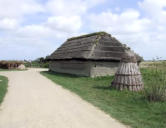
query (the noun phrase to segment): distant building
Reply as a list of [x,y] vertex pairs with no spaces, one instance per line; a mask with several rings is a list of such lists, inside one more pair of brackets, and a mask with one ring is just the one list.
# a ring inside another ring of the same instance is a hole
[[[49,56],[47,58],[50,62],[49,67],[51,71],[56,71],[54,72],[72,74],[82,76],[88,76],[92,77],[109,75],[113,75],[116,71],[117,69],[122,56],[127,50],[131,51],[130,48],[123,44],[122,44],[117,40],[109,34],[104,32],[96,32],[98,33],[94,33],[77,37],[74,37],[69,39],[63,44],[54,52]],[[142,58],[136,54],[134,53],[136,56],[138,62],[140,62]]]
[[23,63],[24,62],[19,61],[0,61],[0,68],[3,69],[19,69],[21,65],[22,67]]

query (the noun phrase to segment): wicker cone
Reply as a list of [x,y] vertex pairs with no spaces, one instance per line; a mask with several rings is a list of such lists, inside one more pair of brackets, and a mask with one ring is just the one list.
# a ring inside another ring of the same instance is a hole
[[121,61],[121,63],[115,75],[115,77],[112,83],[112,86],[117,89],[120,90],[129,89],[127,90],[134,91],[138,91],[142,90],[144,85],[143,84],[141,74],[139,68],[137,64],[136,57],[132,54],[127,52],[123,57]]

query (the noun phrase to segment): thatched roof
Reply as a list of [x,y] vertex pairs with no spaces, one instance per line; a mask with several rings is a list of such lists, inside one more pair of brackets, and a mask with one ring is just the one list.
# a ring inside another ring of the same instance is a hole
[[16,68],[20,65],[24,63],[21,61],[0,61],[0,68],[8,69],[12,68]]
[[8,61],[2,60],[1,62],[0,60],[0,65],[4,65],[13,64],[23,64],[23,62],[21,61]]
[[128,63],[137,63],[137,59],[135,54],[133,52],[127,51],[122,55],[121,62]]
[[[125,52],[126,50],[130,50],[130,48],[125,45],[121,43],[116,39],[109,34],[105,32],[98,32],[96,33],[92,33],[90,34],[77,37],[70,38],[63,44],[54,52],[46,59],[51,60],[56,60],[73,59],[77,59],[96,60],[111,60],[120,61],[122,56]],[[141,58],[141,57],[137,55],[136,56],[140,62]]]

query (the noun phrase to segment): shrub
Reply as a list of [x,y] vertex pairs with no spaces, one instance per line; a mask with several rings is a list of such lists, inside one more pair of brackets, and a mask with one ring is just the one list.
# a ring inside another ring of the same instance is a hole
[[45,63],[43,63],[42,66],[44,68],[49,68],[49,63],[47,62]]
[[49,62],[44,58],[42,57],[35,60],[31,61],[26,61],[25,66],[28,67],[42,68],[49,68]]

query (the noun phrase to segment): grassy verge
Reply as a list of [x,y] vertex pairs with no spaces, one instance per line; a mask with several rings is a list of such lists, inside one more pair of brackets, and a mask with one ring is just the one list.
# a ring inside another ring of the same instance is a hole
[[3,76],[0,76],[0,104],[1,104],[7,91],[8,81],[9,80],[5,77]]
[[[150,102],[146,100],[143,96],[143,92],[135,93],[127,91],[117,91],[113,89],[110,88],[110,84],[113,79],[113,76],[102,77],[94,78],[82,77],[70,76],[72,75],[57,74],[50,72],[41,72],[41,74],[52,80],[52,81],[77,94],[82,98],[86,100],[99,108],[109,114],[123,123],[131,126],[134,128],[166,128],[166,103],[164,102]],[[148,69],[142,69],[142,72],[145,83],[145,87],[147,87],[148,83],[151,79],[151,75],[147,75],[151,73]]]
[[0,67],[0,71],[25,71],[29,69],[1,69]]

